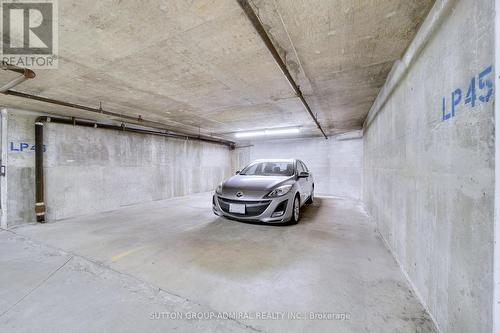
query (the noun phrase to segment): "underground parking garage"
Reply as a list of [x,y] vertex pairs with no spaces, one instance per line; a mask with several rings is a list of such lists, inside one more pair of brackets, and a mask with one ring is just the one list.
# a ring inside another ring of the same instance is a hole
[[2,59],[0,75],[0,208],[0,330],[7,332],[57,331],[96,332],[132,331],[271,332],[500,332],[500,264],[497,178],[495,125],[499,122],[494,87],[498,79],[498,0],[350,1],[222,0],[178,1],[46,1],[2,1]]

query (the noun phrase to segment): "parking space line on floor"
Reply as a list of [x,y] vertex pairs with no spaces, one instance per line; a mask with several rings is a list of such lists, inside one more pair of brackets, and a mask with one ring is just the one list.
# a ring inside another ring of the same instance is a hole
[[148,246],[139,246],[141,247],[134,248],[116,255],[111,258],[112,263],[113,262],[116,262],[127,256],[143,249],[147,247]]

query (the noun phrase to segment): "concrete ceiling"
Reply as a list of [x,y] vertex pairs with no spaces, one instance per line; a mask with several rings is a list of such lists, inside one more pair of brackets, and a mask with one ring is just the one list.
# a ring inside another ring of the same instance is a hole
[[[169,0],[159,1],[109,0],[89,1],[59,0],[59,68],[55,70],[36,70],[37,77],[18,86],[14,90],[98,108],[100,101],[106,110],[150,119],[184,131],[207,133],[234,139],[229,132],[276,127],[303,126],[303,134],[321,135],[297,98],[260,38],[235,0]],[[320,122],[329,134],[360,128],[394,61],[400,58],[433,4],[434,0],[253,0],[252,5]],[[8,96],[0,95],[0,106],[43,111],[86,118],[95,118],[91,113]],[[14,75],[1,70],[0,84],[6,82]]]

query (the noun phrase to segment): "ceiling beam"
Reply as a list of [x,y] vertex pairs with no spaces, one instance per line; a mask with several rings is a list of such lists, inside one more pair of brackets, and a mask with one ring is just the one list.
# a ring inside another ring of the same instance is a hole
[[309,106],[302,93],[299,86],[297,85],[275,47],[272,42],[266,31],[259,20],[248,0],[237,0],[240,6],[262,40],[273,57],[275,61],[283,73],[296,95],[300,100],[304,107],[311,117],[315,123],[317,127],[321,132],[325,139],[328,139],[328,137],[324,131],[316,117]]

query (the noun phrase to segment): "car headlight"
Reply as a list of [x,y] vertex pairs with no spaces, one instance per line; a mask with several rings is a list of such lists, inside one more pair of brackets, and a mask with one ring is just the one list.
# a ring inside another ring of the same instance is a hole
[[280,186],[271,191],[267,196],[270,197],[277,197],[282,196],[286,194],[291,190],[292,186],[293,185],[283,185],[281,186]]
[[222,194],[222,183],[220,183],[217,187],[215,192],[218,194]]

